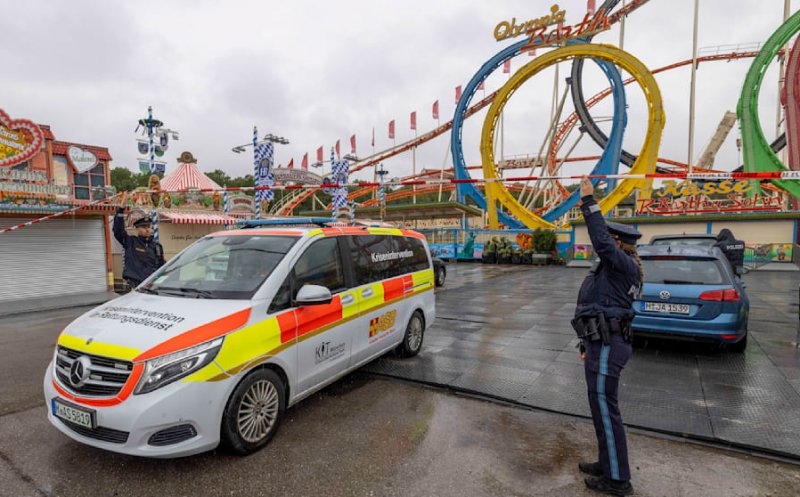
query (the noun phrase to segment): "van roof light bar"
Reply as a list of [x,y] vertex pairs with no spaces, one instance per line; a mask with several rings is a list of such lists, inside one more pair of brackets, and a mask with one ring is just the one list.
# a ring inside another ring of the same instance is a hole
[[331,219],[326,217],[292,217],[290,218],[285,218],[253,219],[238,221],[235,226],[241,229],[245,229],[263,227],[290,226],[313,225],[313,226],[326,227],[331,223]]

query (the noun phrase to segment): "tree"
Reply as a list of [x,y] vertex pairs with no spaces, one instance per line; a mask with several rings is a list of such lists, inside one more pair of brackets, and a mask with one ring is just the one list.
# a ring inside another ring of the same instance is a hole
[[118,191],[132,191],[139,187],[147,187],[150,175],[141,173],[136,174],[124,167],[115,167],[110,171],[111,185]]
[[205,174],[212,180],[221,186],[240,186],[238,185],[232,185],[233,179],[224,171],[220,169],[215,169],[215,170]]

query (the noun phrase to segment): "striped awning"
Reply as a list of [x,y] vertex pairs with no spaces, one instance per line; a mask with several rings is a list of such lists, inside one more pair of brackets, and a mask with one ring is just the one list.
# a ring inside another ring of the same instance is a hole
[[211,213],[204,213],[182,212],[168,211],[163,209],[159,211],[159,220],[165,220],[177,224],[217,224],[222,225],[233,224],[237,222],[237,218],[223,214]]
[[192,188],[197,189],[220,189],[221,187],[198,169],[196,165],[192,163],[179,163],[178,168],[164,177],[161,181],[161,189],[170,191],[181,190]]

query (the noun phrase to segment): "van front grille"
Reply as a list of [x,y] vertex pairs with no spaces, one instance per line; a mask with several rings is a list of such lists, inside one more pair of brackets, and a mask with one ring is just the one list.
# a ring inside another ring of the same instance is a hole
[[[104,397],[110,397],[116,395],[126,383],[132,371],[132,362],[87,354],[58,345],[56,359],[56,375],[61,385],[72,393],[85,396]],[[89,376],[82,382],[74,382],[72,376],[72,368],[74,363],[79,360],[83,361]]]

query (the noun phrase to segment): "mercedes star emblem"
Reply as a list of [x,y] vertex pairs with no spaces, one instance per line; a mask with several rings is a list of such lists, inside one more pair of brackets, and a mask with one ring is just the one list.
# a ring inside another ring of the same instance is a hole
[[663,300],[667,300],[671,297],[671,293],[670,292],[666,290],[662,290],[659,294],[660,298]]
[[75,387],[81,387],[89,377],[91,362],[87,356],[81,356],[74,361],[70,368],[70,383]]

